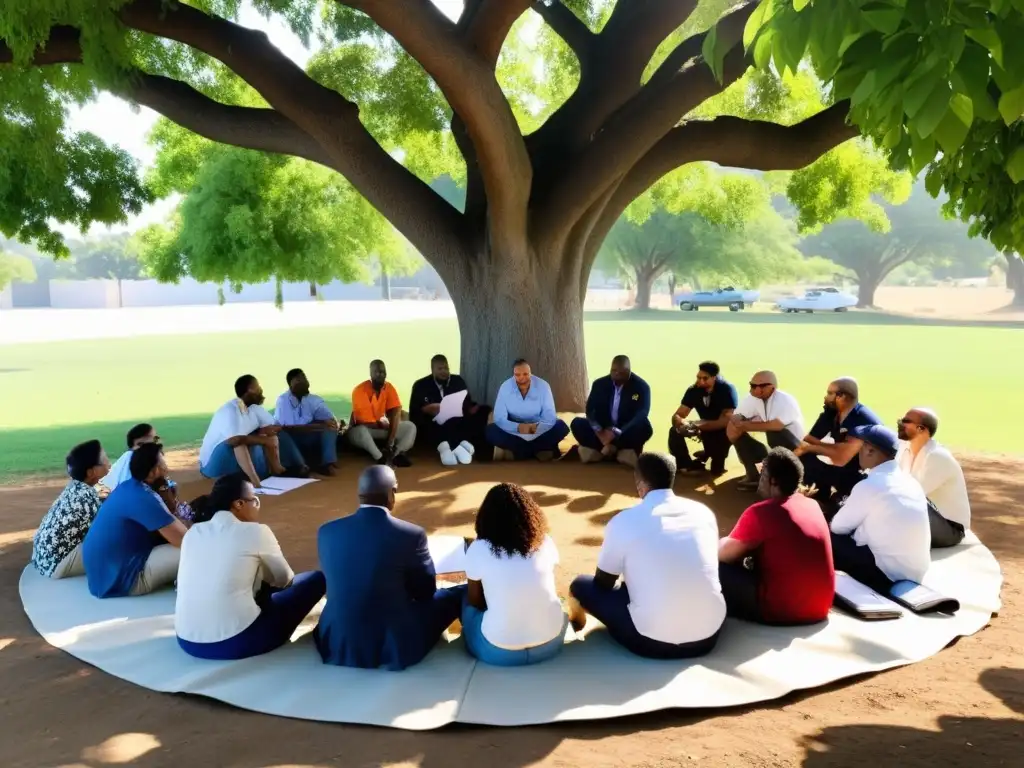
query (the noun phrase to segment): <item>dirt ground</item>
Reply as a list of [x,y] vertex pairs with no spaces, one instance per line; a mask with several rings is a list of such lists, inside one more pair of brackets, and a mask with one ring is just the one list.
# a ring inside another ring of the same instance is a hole
[[[962,457],[971,493],[976,532],[1000,560],[1004,571],[1003,610],[982,633],[961,640],[924,663],[848,681],[759,706],[717,711],[671,711],[611,721],[513,729],[455,726],[428,733],[294,721],[250,713],[197,698],[156,694],[110,677],[44,644],[28,623],[18,598],[17,579],[29,556],[33,531],[59,486],[51,482],[0,491],[0,764],[7,768],[49,766],[235,766],[245,768],[296,766],[490,766],[643,766],[847,766],[856,765],[945,766],[1019,765],[1024,748],[1024,661],[1021,656],[1024,567],[1024,461],[1015,457]],[[632,474],[618,466],[584,467],[570,462],[551,465],[475,465],[448,471],[425,458],[400,474],[399,514],[435,532],[471,533],[475,508],[492,482],[508,480],[526,484],[545,509],[563,558],[558,587],[564,592],[573,574],[593,571],[605,521],[632,501]],[[339,477],[279,498],[264,498],[264,514],[297,570],[316,566],[315,532],[320,522],[354,510],[354,481],[360,466],[350,458]],[[729,478],[711,496],[697,493],[694,481],[680,478],[676,491],[699,496],[717,512],[721,530],[726,533],[750,497],[736,493]],[[176,473],[188,498],[204,489],[194,473]],[[177,455],[171,465],[185,466],[188,455]]]

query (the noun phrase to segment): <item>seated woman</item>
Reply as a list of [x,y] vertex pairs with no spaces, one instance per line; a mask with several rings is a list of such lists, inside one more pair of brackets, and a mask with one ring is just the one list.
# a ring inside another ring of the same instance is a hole
[[193,500],[194,523],[183,539],[179,566],[175,618],[175,628],[180,648],[194,657],[216,660],[236,660],[264,654],[284,645],[326,592],[324,575],[318,571],[295,575],[283,555],[277,540],[268,526],[258,522],[260,502],[249,479],[242,472],[218,478],[209,495]]
[[484,499],[476,518],[476,539],[467,550],[465,568],[468,580],[468,591],[462,614],[463,635],[469,652],[480,661],[499,666],[520,666],[551,659],[561,650],[568,621],[555,590],[554,570],[559,558],[557,548],[547,533],[547,524],[543,511],[522,487],[503,482],[493,487]]
[[[798,492],[803,476],[803,464],[788,448],[776,447],[767,454],[762,466],[758,491],[766,500],[751,506],[744,512],[728,537],[722,539],[719,546],[720,580],[729,615],[744,620],[767,624],[786,625],[812,624],[825,620],[833,603],[835,580],[829,527],[817,502]],[[749,569],[744,564],[749,557],[754,567]]]
[[85,574],[84,563],[81,553],[81,545],[100,508],[102,502],[96,486],[109,470],[111,465],[99,440],[91,440],[74,447],[65,459],[70,480],[43,518],[33,541],[32,564],[41,575],[57,579]]

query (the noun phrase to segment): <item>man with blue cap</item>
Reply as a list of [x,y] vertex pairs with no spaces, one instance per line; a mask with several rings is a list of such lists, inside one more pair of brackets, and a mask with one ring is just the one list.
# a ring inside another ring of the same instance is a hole
[[855,485],[831,522],[833,559],[835,567],[882,594],[887,593],[894,582],[904,580],[920,582],[930,564],[931,536],[927,500],[919,483],[897,464],[898,438],[893,430],[878,424],[855,427],[851,432],[852,437],[860,441],[859,464],[867,473],[867,477]]

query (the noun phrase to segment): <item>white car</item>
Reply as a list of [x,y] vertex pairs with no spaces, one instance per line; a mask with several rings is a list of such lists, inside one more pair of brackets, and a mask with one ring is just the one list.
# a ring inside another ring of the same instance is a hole
[[845,312],[849,308],[857,305],[857,297],[844,293],[833,287],[807,290],[802,297],[788,297],[779,300],[776,305],[777,309],[787,313],[804,312],[810,313],[817,311]]

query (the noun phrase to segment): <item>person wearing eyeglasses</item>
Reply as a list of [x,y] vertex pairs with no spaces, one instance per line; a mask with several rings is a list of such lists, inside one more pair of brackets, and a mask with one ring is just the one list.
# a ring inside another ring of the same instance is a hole
[[128,432],[126,438],[128,450],[121,455],[114,463],[106,475],[100,479],[99,484],[112,492],[121,483],[131,478],[129,465],[133,451],[143,444],[160,442],[160,438],[157,434],[153,425],[146,423],[140,423],[131,428]]
[[[770,449],[778,447],[793,449],[800,445],[805,432],[800,407],[795,397],[779,389],[776,375],[771,371],[758,371],[752,377],[749,384],[749,394],[741,401],[727,427],[727,436],[734,446],[745,470],[745,477],[737,485],[738,490],[749,492],[758,490],[760,479],[757,465],[764,461]],[[768,446],[754,438],[753,433],[763,433]]]
[[934,439],[939,423],[937,414],[929,408],[918,407],[910,410],[898,421],[898,436],[901,441],[897,459],[900,468],[912,475],[920,484],[930,502],[929,514],[933,548],[951,547],[960,543],[970,528],[971,512],[964,474],[958,462],[949,450]]
[[295,575],[270,528],[259,521],[260,501],[252,484],[244,473],[240,472],[218,478],[209,494],[192,501],[196,521],[182,539],[175,610],[175,630],[179,646],[192,657],[215,660],[236,660],[264,654],[284,645],[326,592],[326,583],[323,573],[315,571]]
[[[668,447],[677,464],[679,471],[697,474],[707,472],[706,462],[711,461],[710,472],[716,476],[725,473],[725,462],[732,445],[726,431],[738,403],[738,396],[735,386],[721,376],[719,364],[711,361],[706,361],[699,364],[695,383],[686,390],[679,407],[672,417],[672,429],[669,434]],[[699,436],[704,448],[691,458],[686,442],[687,437],[694,429]],[[700,419],[692,422],[686,420],[695,409]]]

